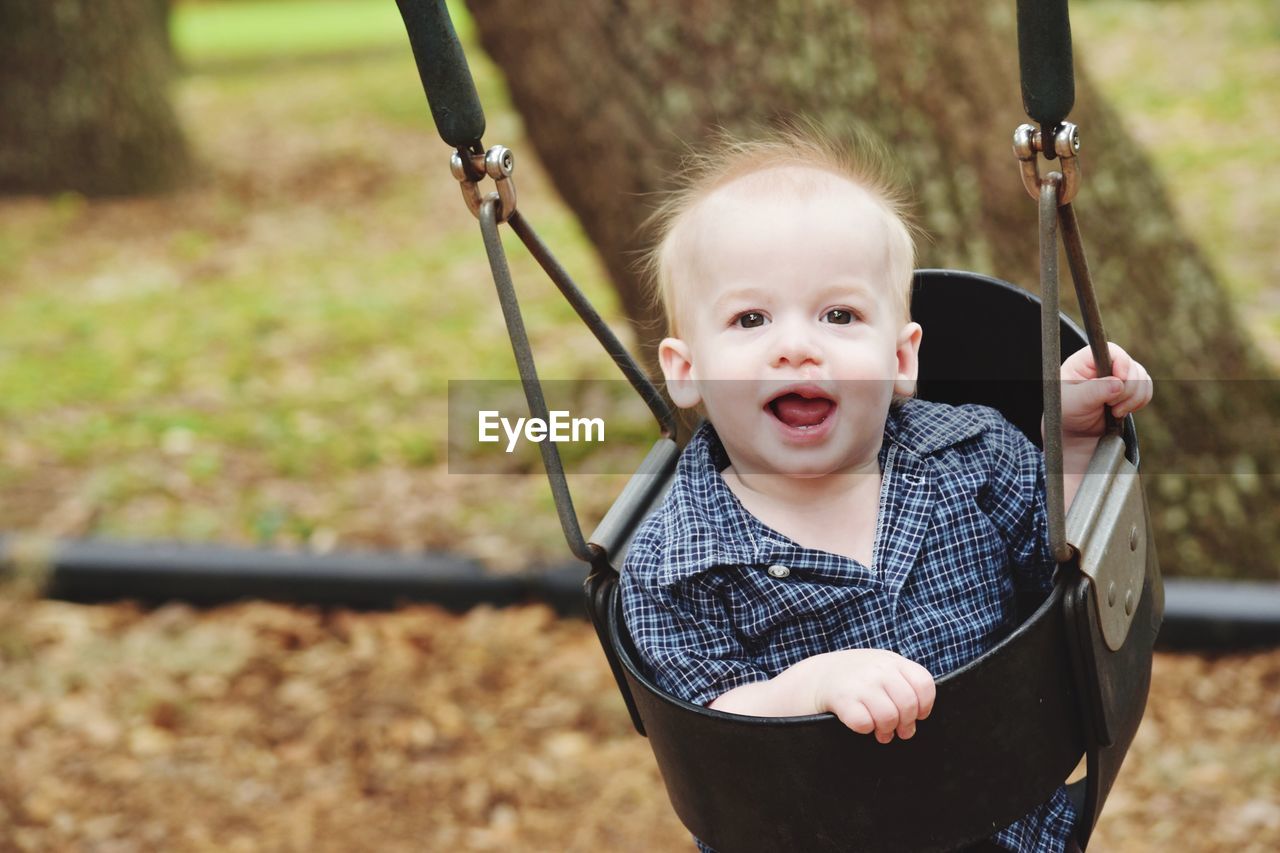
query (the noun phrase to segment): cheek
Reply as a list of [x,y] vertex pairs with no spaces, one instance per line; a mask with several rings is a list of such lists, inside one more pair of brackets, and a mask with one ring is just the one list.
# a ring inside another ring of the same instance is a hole
[[719,398],[704,398],[703,403],[706,418],[714,424],[726,446],[740,450],[744,445],[753,443],[753,436],[758,428],[757,420],[749,406],[742,401]]
[[695,356],[700,378],[722,380],[757,380],[763,377],[765,370],[758,353],[759,344],[746,341],[739,342],[719,340],[699,349]]
[[842,378],[865,380],[893,380],[897,373],[897,351],[878,342],[875,346],[866,345],[850,348],[842,354],[834,366]]
[[700,392],[709,412],[731,414],[736,411],[754,408],[758,394],[756,381],[725,376],[702,379],[698,384]]

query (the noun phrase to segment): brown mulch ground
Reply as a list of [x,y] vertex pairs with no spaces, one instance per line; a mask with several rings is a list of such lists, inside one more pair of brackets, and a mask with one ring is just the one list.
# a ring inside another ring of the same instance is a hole
[[[557,619],[545,608],[478,609],[459,617],[427,606],[370,614],[248,603],[201,613],[176,604],[149,611],[127,605],[90,607],[24,598],[9,587],[0,607],[0,850],[686,850],[687,836],[672,814],[646,742],[633,733],[590,628],[583,622]],[[1280,850],[1280,651],[1217,657],[1158,655],[1151,704],[1091,850]]]

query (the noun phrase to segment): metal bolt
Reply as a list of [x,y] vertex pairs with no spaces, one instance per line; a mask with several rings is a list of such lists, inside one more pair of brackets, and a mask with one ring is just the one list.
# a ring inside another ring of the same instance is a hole
[[1064,122],[1055,137],[1054,144],[1054,150],[1061,157],[1073,157],[1080,149],[1081,145],[1078,127],[1070,122]]
[[490,177],[496,180],[508,177],[514,172],[514,160],[512,152],[504,146],[497,145],[489,149],[485,157],[485,170]]
[[464,163],[460,154],[455,150],[451,157],[450,163],[451,171],[456,180],[461,181],[467,180],[467,176]]
[[1131,589],[1126,592],[1124,606],[1126,615],[1132,615],[1134,608],[1135,601],[1134,596],[1134,591]]
[[1114,606],[1116,602],[1117,592],[1115,581],[1109,583],[1107,594],[1107,598],[1108,606]]
[[1034,159],[1038,146],[1036,140],[1038,132],[1033,125],[1024,123],[1015,129],[1013,137],[1013,147],[1015,155],[1021,160],[1030,160]]
[[1129,546],[1131,551],[1136,551],[1138,543],[1138,528],[1136,524],[1132,526],[1129,541]]

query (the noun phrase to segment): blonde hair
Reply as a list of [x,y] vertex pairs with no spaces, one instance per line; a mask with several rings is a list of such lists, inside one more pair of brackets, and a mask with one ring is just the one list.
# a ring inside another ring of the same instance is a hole
[[914,227],[906,213],[906,195],[883,145],[856,131],[843,135],[852,137],[851,143],[842,142],[806,121],[794,120],[749,140],[736,138],[720,130],[709,149],[688,155],[677,177],[677,187],[667,194],[645,225],[654,233],[652,248],[642,257],[641,272],[648,287],[650,299],[662,309],[668,334],[678,334],[676,303],[677,290],[676,271],[683,225],[688,222],[700,204],[718,189],[746,177],[786,166],[808,167],[843,178],[865,191],[882,215],[888,237],[886,249],[890,283],[899,291],[904,321],[909,320],[912,279],[915,261]]

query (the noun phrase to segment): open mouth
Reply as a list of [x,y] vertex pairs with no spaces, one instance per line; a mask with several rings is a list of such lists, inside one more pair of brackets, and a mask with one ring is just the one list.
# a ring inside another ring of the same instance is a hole
[[794,429],[803,430],[813,429],[827,420],[836,407],[835,401],[828,397],[820,390],[816,389],[797,389],[783,393],[768,402],[767,407],[778,420],[785,425]]

